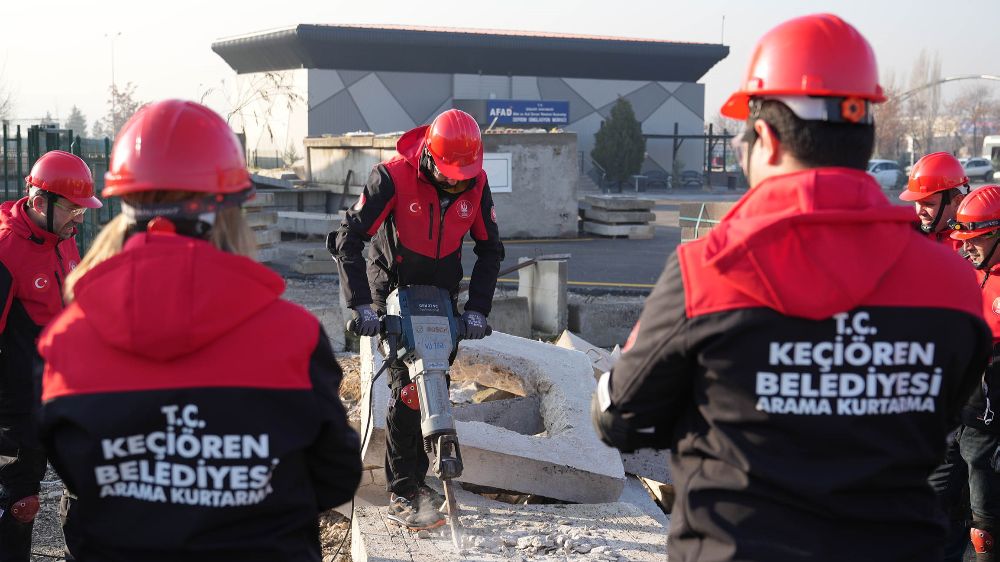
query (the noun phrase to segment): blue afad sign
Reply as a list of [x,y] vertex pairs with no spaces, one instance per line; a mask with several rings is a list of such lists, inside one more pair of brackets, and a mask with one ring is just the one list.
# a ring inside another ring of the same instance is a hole
[[569,123],[569,101],[511,100],[487,100],[487,122],[501,125],[523,125],[533,126],[564,125]]

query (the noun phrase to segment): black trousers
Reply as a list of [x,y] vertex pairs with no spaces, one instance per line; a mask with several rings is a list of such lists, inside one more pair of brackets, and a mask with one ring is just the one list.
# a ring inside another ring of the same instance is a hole
[[29,562],[30,557],[33,521],[26,523],[19,521],[9,513],[9,507],[15,502],[26,497],[38,494],[46,466],[46,460],[43,450],[20,448],[15,450],[0,451],[0,506],[5,512],[0,518],[0,562]]
[[943,512],[949,520],[948,542],[945,549],[945,562],[960,562],[969,542],[969,525],[988,530],[996,539],[1000,534],[997,523],[1000,518],[1000,474],[992,465],[993,458],[1000,449],[1000,435],[968,426],[960,426],[953,441],[948,445],[945,461],[930,475],[929,482],[937,494]]
[[387,490],[401,496],[410,497],[423,482],[429,467],[429,459],[424,449],[420,425],[420,412],[411,408],[400,400],[400,391],[410,383],[406,367],[400,361],[388,367],[389,384],[391,393],[387,414],[386,449],[385,470]]

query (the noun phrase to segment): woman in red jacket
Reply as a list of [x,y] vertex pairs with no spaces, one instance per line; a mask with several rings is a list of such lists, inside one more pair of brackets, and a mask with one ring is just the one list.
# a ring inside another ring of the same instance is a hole
[[74,508],[80,530],[77,560],[320,561],[317,513],[350,500],[360,479],[360,448],[337,395],[341,373],[320,323],[304,309],[280,299],[285,285],[279,276],[249,258],[256,248],[239,206],[253,194],[239,143],[220,116],[192,102],[169,100],[144,106],[120,131],[102,195],[122,197],[122,214],[107,226],[67,283],[68,307],[42,335],[38,349],[46,362],[43,385],[42,433],[54,467],[78,499]]

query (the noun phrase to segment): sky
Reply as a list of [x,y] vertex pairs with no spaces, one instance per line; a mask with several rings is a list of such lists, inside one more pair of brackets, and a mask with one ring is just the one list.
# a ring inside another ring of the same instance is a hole
[[[764,32],[784,20],[809,13],[834,12],[856,26],[872,43],[882,73],[893,72],[898,81],[907,77],[921,48],[940,54],[943,76],[970,74],[1000,74],[1000,35],[993,24],[1000,19],[1000,0],[953,0],[943,9],[942,3],[925,0],[611,0],[391,1],[243,0],[175,0],[155,4],[144,0],[5,2],[0,11],[0,86],[14,94],[14,119],[43,118],[47,113],[65,120],[74,104],[82,110],[89,124],[106,112],[113,60],[114,78],[119,87],[130,81],[136,85],[136,95],[142,102],[174,97],[198,100],[205,91],[233,81],[235,73],[209,46],[217,39],[300,24],[388,24],[539,31],[726,44],[731,53],[700,80],[706,85],[706,120],[710,120],[727,97],[742,80],[753,44]],[[960,92],[963,82],[945,87],[945,97]],[[216,96],[209,105],[225,105],[224,97]],[[999,94],[1000,82],[985,82]]]

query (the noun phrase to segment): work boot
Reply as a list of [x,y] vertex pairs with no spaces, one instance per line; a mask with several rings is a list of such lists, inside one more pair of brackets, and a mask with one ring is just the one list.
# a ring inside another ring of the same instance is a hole
[[416,492],[413,498],[409,498],[392,493],[387,511],[387,516],[391,521],[412,531],[416,531],[435,528],[445,524],[446,519],[437,509],[433,509],[428,505],[421,509],[414,501],[417,497]]
[[436,510],[440,510],[446,500],[444,496],[425,484],[420,484],[416,493],[416,502],[419,506],[428,505]]

